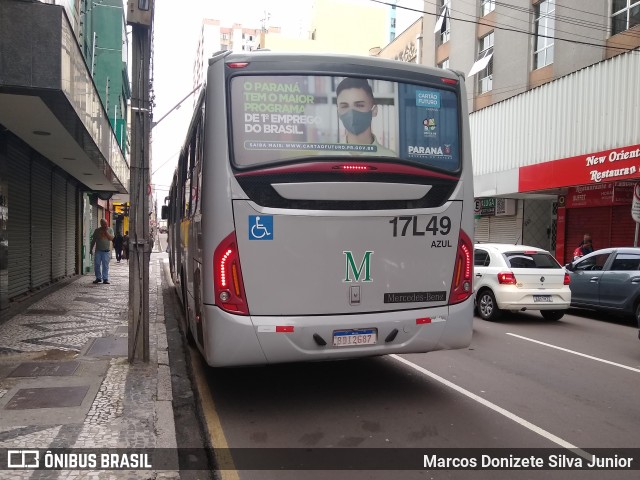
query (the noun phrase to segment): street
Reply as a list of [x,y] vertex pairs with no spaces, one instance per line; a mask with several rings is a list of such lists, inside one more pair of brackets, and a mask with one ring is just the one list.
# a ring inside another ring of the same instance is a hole
[[[636,397],[640,384],[640,347],[633,321],[573,310],[558,322],[546,322],[537,312],[506,315],[502,322],[490,323],[475,317],[473,344],[465,350],[326,363],[279,365],[261,368],[219,369],[204,368],[195,351],[190,352],[207,387],[203,397],[211,399],[204,411],[209,430],[215,434],[214,447],[245,448],[400,448],[413,449],[532,448],[636,448],[640,418]],[[399,471],[393,478],[603,478],[603,472],[559,471],[481,471]],[[314,471],[304,473],[306,478],[389,478],[389,471],[336,472]],[[239,471],[239,478],[300,478],[301,471],[275,472],[270,476],[263,471]],[[635,478],[635,471],[606,471],[605,478]],[[238,478],[235,472],[225,470],[222,478]]]

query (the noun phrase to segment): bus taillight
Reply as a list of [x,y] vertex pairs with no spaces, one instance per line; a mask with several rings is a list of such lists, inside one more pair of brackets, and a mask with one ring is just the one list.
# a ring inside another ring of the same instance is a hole
[[237,314],[245,315],[249,314],[245,296],[235,233],[234,231],[219,244],[214,253],[213,263],[214,283],[214,292],[216,305],[226,311]]
[[349,171],[363,171],[376,170],[376,167],[375,167],[368,165],[362,165],[347,164],[343,165],[337,165],[332,167],[332,169],[338,170]]
[[457,304],[469,298],[472,293],[473,247],[470,237],[462,230],[460,230],[459,242],[455,260],[454,271],[449,300],[449,304]]

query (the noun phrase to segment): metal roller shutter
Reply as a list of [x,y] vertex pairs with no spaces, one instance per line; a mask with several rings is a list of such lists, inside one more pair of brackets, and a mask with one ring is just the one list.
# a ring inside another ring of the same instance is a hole
[[51,205],[51,169],[46,165],[34,159],[32,163],[31,192],[31,289],[47,284],[51,279],[51,263],[52,251],[51,240],[52,236],[51,219],[52,210]]
[[52,267],[51,265],[52,279],[55,280],[64,277],[66,273],[66,252],[67,248],[66,227],[67,207],[66,179],[57,172],[53,172],[52,183],[53,188],[52,195],[51,221],[52,227],[51,245],[52,251]]
[[10,299],[29,291],[30,285],[30,161],[27,153],[9,141],[7,147],[7,155],[10,165],[8,169],[8,189],[9,193],[8,200],[9,213],[8,218],[8,238],[9,242],[8,249],[8,295]]
[[486,243],[507,243],[511,244],[522,243],[521,233],[516,216],[488,216],[482,217],[477,221],[475,231],[475,242]]
[[631,205],[625,205],[623,206],[617,206],[613,207],[612,212],[611,243],[611,247],[632,247],[634,243],[635,231],[635,227],[636,225],[631,215]]
[[577,208],[567,209],[565,247],[565,258],[567,262],[573,260],[573,253],[575,249],[581,242],[585,233],[589,233],[592,235],[593,245],[595,249],[605,248],[612,246],[610,236],[612,207],[590,207],[588,208]]
[[67,183],[67,194],[66,213],[67,217],[66,228],[66,275],[71,275],[76,274],[76,261],[77,243],[76,239],[77,225],[77,191],[74,183]]
[[489,224],[490,236],[489,241],[495,243],[506,243],[511,244],[522,243],[521,229],[518,227],[517,216],[510,216],[490,217],[490,226]]
[[490,235],[489,226],[490,223],[489,220],[490,217],[482,217],[477,219],[475,227],[474,238],[474,242],[478,242],[485,243],[489,242]]

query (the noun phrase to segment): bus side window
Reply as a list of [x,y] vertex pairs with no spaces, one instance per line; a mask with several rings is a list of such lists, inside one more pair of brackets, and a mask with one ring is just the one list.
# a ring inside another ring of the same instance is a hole
[[191,187],[190,189],[191,176],[191,172],[188,168],[188,164],[189,158],[186,156],[184,160],[187,167],[185,174],[184,182],[183,187],[183,199],[184,197],[183,205],[183,209],[182,218],[189,218],[190,201]]
[[202,115],[198,123],[194,140],[195,146],[195,162],[191,188],[192,188],[192,214],[198,214],[201,210],[201,196],[202,174],[202,169],[204,150],[203,126],[204,120],[204,115]]
[[176,182],[177,190],[176,194],[178,201],[176,206],[177,210],[178,218],[177,220],[182,220],[185,216],[185,193],[186,171],[187,171],[186,164],[187,160],[183,152],[181,152],[179,159],[177,178]]
[[185,217],[190,218],[195,212],[195,204],[196,196],[193,195],[193,188],[197,185],[194,177],[196,157],[196,136],[197,129],[194,129],[189,142],[187,156],[184,161],[187,163],[187,168],[184,195],[185,193]]

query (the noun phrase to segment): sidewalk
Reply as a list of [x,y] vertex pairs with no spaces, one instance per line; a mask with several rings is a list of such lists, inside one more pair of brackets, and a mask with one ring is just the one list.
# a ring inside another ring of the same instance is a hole
[[[176,448],[176,442],[168,351],[161,284],[162,278],[161,262],[165,254],[152,254],[150,265],[149,294],[150,326],[150,362],[130,365],[128,361],[128,292],[129,270],[126,260],[118,264],[113,258],[110,265],[110,284],[93,285],[94,275],[85,275],[28,307],[25,311],[0,324],[0,448]],[[38,471],[0,470],[0,478],[180,478],[178,472],[164,471]]]

